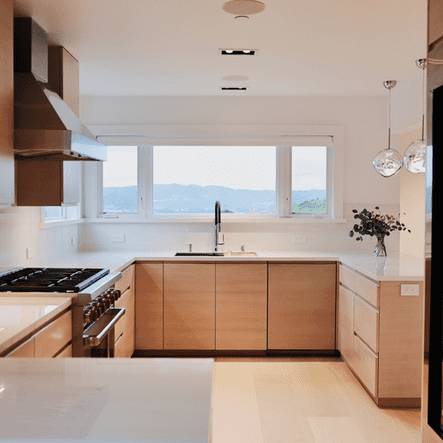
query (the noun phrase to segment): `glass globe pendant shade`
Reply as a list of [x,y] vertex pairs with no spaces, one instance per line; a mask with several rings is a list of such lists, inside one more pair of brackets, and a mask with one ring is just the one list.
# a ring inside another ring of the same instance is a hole
[[404,156],[404,164],[408,171],[412,173],[426,173],[426,145],[424,140],[417,140],[410,144],[410,145],[407,149]]
[[379,152],[373,161],[373,165],[379,174],[385,177],[390,177],[394,175],[399,172],[403,164],[403,160],[400,154],[396,150],[390,149],[386,149]]

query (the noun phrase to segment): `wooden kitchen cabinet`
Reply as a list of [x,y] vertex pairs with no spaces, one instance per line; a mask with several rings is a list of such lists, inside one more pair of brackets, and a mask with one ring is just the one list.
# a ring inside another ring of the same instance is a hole
[[115,324],[115,343],[114,356],[118,358],[130,358],[134,352],[135,348],[135,278],[134,274],[135,266],[132,265],[122,272],[122,278],[114,286],[121,291],[121,296],[115,303],[115,307],[125,309],[125,315]]
[[336,282],[336,263],[269,263],[268,289],[269,293],[268,318],[268,350],[335,350],[335,342]]
[[52,161],[37,159],[18,159],[16,162],[17,206],[60,206],[63,204],[76,204],[80,202],[81,194],[81,164],[77,161],[64,162],[58,161]]
[[164,262],[164,349],[173,350],[215,350],[215,263],[188,263]]
[[338,327],[338,347],[344,359],[352,366],[354,359],[354,294],[344,287],[340,285],[339,290],[339,304]]
[[428,0],[428,40],[429,46],[441,39],[443,35],[443,0]]
[[422,327],[422,295],[415,297],[401,297],[401,287],[402,283],[414,283],[420,285],[420,294],[424,293],[422,283],[389,281],[376,282],[342,264],[340,268],[339,327],[339,349],[343,358],[379,406],[390,407],[400,406],[419,407],[421,393]]
[[72,357],[72,311],[68,310],[62,314],[56,319],[42,329],[38,331],[22,344],[6,354],[5,357],[32,358]]
[[267,263],[216,263],[216,350],[266,350],[267,346]]
[[48,49],[48,63],[49,67],[48,78],[48,82],[50,89],[57,93],[77,116],[79,117],[79,63],[66,49],[61,46],[50,46]]
[[13,0],[5,0],[0,3],[0,94],[0,205],[7,204],[9,205],[15,203],[14,173],[15,175],[14,156],[14,83],[13,62],[14,58],[13,53]]
[[163,262],[153,262],[151,263],[138,263],[135,265],[136,285],[136,315],[135,322],[136,350],[163,350]]

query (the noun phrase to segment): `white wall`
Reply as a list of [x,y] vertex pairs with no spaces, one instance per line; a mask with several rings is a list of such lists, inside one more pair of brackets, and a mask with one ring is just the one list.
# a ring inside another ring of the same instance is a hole
[[47,229],[40,229],[40,207],[27,207],[17,208],[13,208],[0,210],[0,268],[9,268],[19,266],[31,266],[35,263],[39,263],[39,265],[45,265],[45,260],[49,260],[57,262],[58,258],[64,258],[71,254],[76,254],[78,247],[78,225],[61,226]]
[[[352,209],[372,208],[379,204],[383,212],[399,213],[401,184],[408,181],[408,177],[403,178],[403,170],[399,176],[388,179],[381,177],[372,167],[372,160],[379,151],[387,147],[387,97],[363,97],[146,97],[82,97],[82,119],[90,125],[209,125],[340,125],[344,127],[344,216],[349,221],[345,224],[297,223],[260,224],[224,223],[223,228],[226,243],[225,250],[238,250],[243,243],[250,250],[316,251],[325,249],[332,251],[373,251],[374,243],[370,241],[357,242],[347,236],[353,224]],[[180,223],[154,224],[126,224],[86,223],[80,227],[80,242],[83,250],[134,250],[139,251],[186,250],[186,244],[193,243],[195,250],[213,249],[213,224]],[[387,240],[388,251],[399,251],[400,236],[396,233]],[[125,233],[125,243],[112,243],[114,233]],[[306,235],[307,243],[294,243],[294,234]],[[393,114],[392,127],[400,124]],[[392,148],[401,139],[393,137]]]
[[[379,176],[372,166],[373,156],[386,147],[387,129],[387,97],[256,97],[244,98],[228,97],[82,97],[82,119],[88,124],[141,124],[192,124],[207,125],[226,124],[340,125],[344,126],[344,217],[348,219],[348,224],[223,224],[227,249],[237,249],[244,243],[248,249],[267,250],[318,250],[371,251],[375,245],[366,239],[362,244],[347,236],[353,222],[351,210],[380,205],[383,212],[399,213],[401,204],[415,221],[409,219],[408,225],[422,222],[421,208],[410,209],[404,205],[416,201],[420,205],[420,191],[415,182],[420,179],[405,171],[388,180]],[[194,248],[202,250],[212,248],[213,224],[103,224],[91,223],[47,229],[39,229],[40,208],[13,208],[0,210],[0,267],[27,266],[26,250],[29,246],[34,256],[44,262],[45,257],[59,257],[75,253],[78,247],[71,244],[72,237],[78,239],[79,250],[131,250],[136,251],[185,250],[187,243],[194,243]],[[420,235],[409,236],[404,242],[402,233],[401,249],[408,252],[421,250]],[[413,141],[417,136],[404,132],[393,139],[393,147]],[[400,250],[400,236],[396,233],[387,240],[388,252]],[[111,243],[114,232],[125,232],[126,243]],[[294,243],[294,234],[307,235],[307,243]],[[399,129],[400,122],[393,111],[392,127]],[[409,125],[413,119],[401,120]],[[415,125],[419,126],[420,114]]]

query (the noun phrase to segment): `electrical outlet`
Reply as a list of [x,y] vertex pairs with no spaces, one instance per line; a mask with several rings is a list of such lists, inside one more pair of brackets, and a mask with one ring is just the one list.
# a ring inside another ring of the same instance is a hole
[[402,284],[401,287],[401,296],[419,296],[419,288],[420,288],[419,284]]
[[306,243],[307,239],[307,236],[305,235],[293,235],[293,242],[296,243]]
[[124,243],[125,241],[125,235],[123,234],[114,234],[113,237],[113,243]]
[[76,236],[72,236],[71,239],[71,246],[75,246],[73,247],[77,246],[77,238]]

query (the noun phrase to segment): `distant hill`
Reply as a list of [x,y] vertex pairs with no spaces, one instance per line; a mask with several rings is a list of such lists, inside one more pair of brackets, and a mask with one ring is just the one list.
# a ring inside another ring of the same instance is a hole
[[[238,190],[226,187],[169,184],[165,185],[154,185],[154,213],[213,213],[215,200],[220,200],[222,211],[237,213],[262,212],[271,212],[276,210],[275,192],[266,190]],[[131,186],[127,187],[107,187],[103,188],[104,208],[105,212],[137,212],[137,186]],[[317,200],[326,199],[326,190],[310,190],[308,191],[293,191],[292,197],[293,201],[293,206],[305,204]]]

